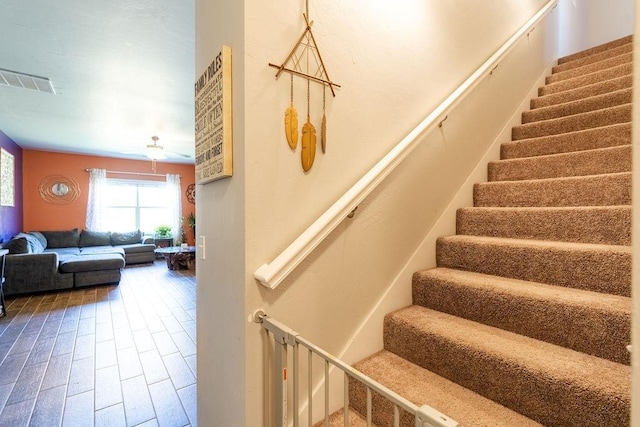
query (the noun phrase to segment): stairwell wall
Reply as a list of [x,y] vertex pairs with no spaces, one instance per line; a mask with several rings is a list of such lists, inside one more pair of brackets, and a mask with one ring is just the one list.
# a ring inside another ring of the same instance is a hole
[[[268,290],[254,281],[253,272],[263,263],[271,260],[463,81],[547,1],[529,0],[452,2],[405,0],[393,3],[373,1],[334,2],[327,0],[309,2],[314,35],[331,79],[342,86],[334,99],[327,93],[327,154],[318,151],[312,171],[304,174],[300,165],[300,150],[290,150],[284,137],[283,117],[291,96],[289,75],[275,79],[275,70],[266,64],[282,62],[303,31],[304,2],[249,1],[220,4],[196,0],[196,75],[203,71],[223,43],[233,49],[234,131],[234,177],[197,188],[198,233],[206,238],[206,259],[198,261],[198,418],[203,425],[263,425],[263,335],[260,327],[248,320],[258,307],[333,353],[340,354],[348,348],[371,311],[384,295],[503,127],[541,71],[537,70],[523,80],[509,78],[508,69],[526,67],[528,61],[504,62],[487,82],[449,117],[441,130],[428,140],[358,208],[355,218],[343,222],[277,290]],[[294,102],[302,125],[307,116],[307,83],[300,78],[294,78]],[[319,130],[323,96],[322,87],[312,83],[309,91],[311,120]],[[529,37],[541,57],[553,56],[554,47],[535,41],[546,33],[539,28]],[[397,307],[410,302],[410,282],[392,299]],[[494,93],[490,109],[484,98]]]
[[601,0],[560,0],[558,4],[563,25],[559,41],[559,56],[569,55],[634,33],[634,7],[635,0],[619,0],[606,2]]

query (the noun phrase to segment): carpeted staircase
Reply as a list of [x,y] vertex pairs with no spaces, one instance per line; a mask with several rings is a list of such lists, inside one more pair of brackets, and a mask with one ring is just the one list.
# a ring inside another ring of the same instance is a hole
[[[488,182],[474,185],[474,207],[461,209],[457,212],[457,234],[437,240],[437,268],[415,273],[413,280],[413,305],[387,315],[384,324],[384,350],[356,364],[356,368],[419,405],[427,403],[465,426],[624,426],[630,423],[630,358],[626,347],[630,341],[631,311],[631,139],[632,39],[628,37],[561,59],[528,111],[522,114],[522,124],[512,129],[512,141],[502,145],[501,160],[489,163]],[[363,423],[358,414],[366,414],[364,388],[350,381],[351,425]],[[373,422],[378,426],[393,426],[393,408],[374,396]],[[413,427],[413,419],[403,414],[400,425]],[[337,426],[342,420],[340,414],[333,414]]]

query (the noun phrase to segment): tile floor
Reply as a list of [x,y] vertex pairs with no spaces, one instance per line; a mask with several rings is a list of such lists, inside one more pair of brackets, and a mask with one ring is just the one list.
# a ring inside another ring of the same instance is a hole
[[150,426],[171,427],[196,426],[196,289],[194,272],[186,270],[168,271],[164,261],[157,261],[153,264],[125,267],[120,286],[105,286],[32,296],[7,298],[8,316],[0,319],[0,426]]

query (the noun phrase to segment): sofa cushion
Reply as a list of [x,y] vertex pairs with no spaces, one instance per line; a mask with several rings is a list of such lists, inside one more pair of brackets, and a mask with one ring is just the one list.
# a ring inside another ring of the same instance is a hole
[[124,254],[137,253],[154,253],[155,249],[156,249],[155,245],[151,244],[132,244],[130,245],[122,245],[118,247],[124,250]]
[[121,233],[119,232],[111,232],[111,245],[122,245],[140,243],[142,239],[142,235],[139,229],[135,231]]
[[8,249],[10,254],[25,254],[29,253],[29,249],[28,244],[26,239],[22,237],[15,237],[10,240],[2,244],[2,249]]
[[79,247],[98,246],[111,246],[111,232],[101,232],[85,230],[82,230],[81,235],[80,233]]
[[122,269],[125,265],[124,258],[118,254],[106,254],[91,254],[67,258],[60,262],[60,272],[71,273],[96,271],[114,269]]
[[65,256],[67,255],[72,256],[76,256],[80,255],[80,249],[78,248],[69,247],[67,248],[63,248],[45,249],[45,253],[55,252],[56,253],[60,256]]
[[118,254],[124,257],[125,251],[120,247],[114,247],[110,245],[106,246],[95,246],[85,247],[80,249],[80,255],[94,254],[109,253],[114,254]]
[[80,234],[78,229],[76,228],[71,230],[57,231],[41,231],[42,235],[46,238],[47,242],[47,248],[57,248],[74,247],[78,247]]

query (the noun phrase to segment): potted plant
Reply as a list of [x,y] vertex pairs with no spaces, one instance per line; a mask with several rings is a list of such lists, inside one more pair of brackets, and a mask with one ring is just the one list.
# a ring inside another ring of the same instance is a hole
[[191,227],[194,236],[194,240],[196,236],[196,221],[195,214],[192,212],[191,212],[188,217],[189,226]]
[[160,225],[155,228],[156,238],[167,238],[172,237],[171,230],[171,226],[167,225]]

